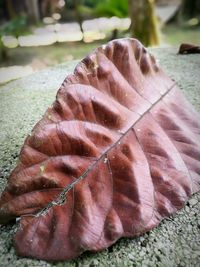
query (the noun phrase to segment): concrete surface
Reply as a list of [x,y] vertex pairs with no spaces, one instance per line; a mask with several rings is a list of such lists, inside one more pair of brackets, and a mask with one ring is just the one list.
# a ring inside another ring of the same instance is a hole
[[[0,226],[0,266],[4,267],[13,266],[25,267],[26,266],[57,266],[74,267],[117,266],[121,267],[126,266],[179,267],[183,266],[188,267],[200,267],[200,194],[195,194],[186,205],[185,208],[172,217],[164,220],[158,227],[142,236],[137,238],[127,239],[122,239],[110,248],[100,253],[95,254],[87,252],[77,259],[72,261],[54,264],[50,264],[42,261],[20,258],[16,256],[12,243],[12,238],[13,234],[16,230],[16,225]],[[0,190],[3,190],[6,183],[6,178],[16,163],[20,148],[26,135],[30,132],[33,126],[41,117],[47,107],[51,104],[55,97],[56,92],[64,78],[74,67],[76,63],[76,61],[69,64],[58,65],[56,68],[47,69],[24,78],[11,82],[4,86],[0,87]],[[151,50],[158,60],[160,64],[172,78],[176,80],[190,101],[195,105],[196,109],[200,111],[200,55],[176,55],[177,48],[168,48],[164,49],[153,49]]]

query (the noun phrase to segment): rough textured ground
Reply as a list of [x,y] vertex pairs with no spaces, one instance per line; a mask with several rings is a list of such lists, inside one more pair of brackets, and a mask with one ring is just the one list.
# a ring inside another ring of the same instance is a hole
[[[103,252],[95,254],[90,253],[86,253],[74,261],[54,264],[50,264],[42,261],[20,258],[16,256],[12,243],[12,238],[13,234],[16,229],[16,225],[0,226],[0,267],[17,266],[21,267],[28,266],[39,266],[76,267],[115,266],[124,267],[128,266],[177,267],[196,267],[200,266],[200,194],[196,194],[190,199],[185,208],[172,217],[164,220],[159,226],[150,232],[140,237],[131,239],[122,239],[113,246]],[[58,65],[57,67],[41,71],[30,76],[7,84],[7,85],[0,87],[0,191],[2,191],[6,183],[6,180],[11,170],[16,164],[19,151],[25,137],[31,130],[34,125],[42,115],[48,106],[53,102],[56,92],[64,78],[75,67],[76,61],[70,64]],[[200,55],[176,55],[177,49],[168,49],[155,49],[151,50],[158,60],[160,64],[172,78],[176,80],[188,99],[195,105],[196,109],[200,111]]]

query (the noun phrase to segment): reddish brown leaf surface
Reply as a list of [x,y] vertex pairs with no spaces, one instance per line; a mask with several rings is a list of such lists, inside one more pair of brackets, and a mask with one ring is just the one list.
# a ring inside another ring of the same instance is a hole
[[76,257],[86,250],[95,251],[101,250],[111,245],[122,236],[131,237],[142,234],[156,226],[163,218],[172,214],[182,207],[190,195],[200,189],[200,118],[171,79],[166,76],[157,64],[155,60],[136,39],[124,39],[111,42],[97,49],[78,64],[73,74],[66,78],[57,94],[56,101],[34,128],[31,135],[26,139],[20,155],[20,162],[11,175],[7,186],[0,199],[0,221],[5,223],[21,215],[20,226],[14,238],[16,250],[19,255],[53,261],[70,259]]

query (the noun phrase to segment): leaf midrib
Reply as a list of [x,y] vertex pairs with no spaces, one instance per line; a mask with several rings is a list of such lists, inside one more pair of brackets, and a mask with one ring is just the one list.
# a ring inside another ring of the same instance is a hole
[[82,175],[81,175],[74,181],[66,186],[57,198],[56,200],[50,202],[46,207],[39,211],[35,214],[32,216],[38,217],[42,215],[48,211],[51,207],[59,205],[64,205],[66,201],[67,197],[67,194],[73,187],[87,176],[89,172],[93,170],[100,161],[104,158],[106,158],[109,151],[113,149],[126,135],[146,114],[164,98],[168,93],[172,91],[172,89],[176,86],[176,82],[174,82],[161,97],[148,108],[123,134],[121,134],[120,138],[116,141],[103,153],[98,157],[96,161],[92,164],[84,171]]

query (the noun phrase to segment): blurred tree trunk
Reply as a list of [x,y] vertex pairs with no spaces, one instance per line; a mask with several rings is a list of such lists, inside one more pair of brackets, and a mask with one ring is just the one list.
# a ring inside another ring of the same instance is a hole
[[52,16],[52,14],[57,12],[57,10],[58,0],[39,0],[39,9],[42,16],[43,17],[48,16]]
[[0,60],[3,61],[7,60],[8,58],[8,48],[5,47],[1,40],[0,41]]
[[9,18],[10,19],[14,18],[16,15],[12,0],[8,0],[4,1],[6,2],[6,7]]
[[32,23],[36,23],[39,22],[40,18],[40,14],[38,0],[26,0],[26,4],[28,15],[30,19],[31,24]]
[[84,33],[84,31],[82,25],[83,21],[79,8],[80,1],[79,0],[75,0],[73,1],[75,13],[76,19],[80,27],[81,32]]
[[155,1],[153,0],[129,0],[129,10],[131,21],[131,28],[130,26],[132,36],[140,40],[143,44],[143,45],[148,46],[158,45],[159,43],[159,34],[157,18],[155,12]]
[[188,19],[193,18],[197,16],[200,16],[200,0],[182,0],[182,2],[180,10],[180,16],[184,19]]

